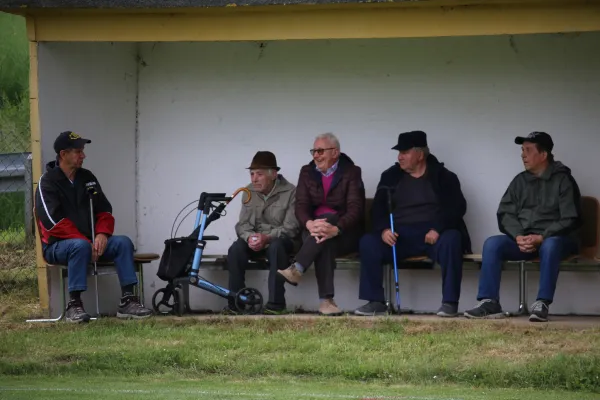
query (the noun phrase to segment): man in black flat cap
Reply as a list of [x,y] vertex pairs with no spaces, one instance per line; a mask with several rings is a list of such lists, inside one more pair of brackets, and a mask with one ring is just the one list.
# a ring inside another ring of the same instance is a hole
[[[229,274],[229,290],[236,292],[245,287],[245,273],[250,259],[266,256],[270,267],[268,282],[269,292],[269,298],[264,310],[268,313],[280,313],[285,311],[286,307],[284,281],[278,278],[277,269],[286,269],[289,265],[289,258],[294,248],[294,242],[299,234],[300,229],[295,214],[295,203],[296,187],[280,174],[275,155],[268,151],[258,151],[249,166],[251,182],[247,187],[252,193],[250,202],[243,204],[247,197],[244,193],[242,200],[242,207],[238,222],[235,227],[238,238],[229,249],[227,258]],[[229,313],[236,313],[237,309],[235,302],[231,299],[225,311]]]
[[[421,131],[412,131],[399,134],[397,145],[391,149],[398,151],[398,162],[382,173],[373,202],[372,213],[372,232],[362,237],[360,244],[361,272],[359,298],[369,302],[354,311],[359,315],[378,315],[387,313],[383,285],[383,264],[393,262],[392,246],[395,246],[398,260],[414,256],[428,256],[442,267],[442,304],[436,315],[443,317],[453,317],[458,315],[458,304],[461,290],[463,253],[471,253],[470,237],[463,219],[466,212],[466,203],[457,176],[430,154],[425,133]],[[391,195],[395,233],[390,230],[390,214],[388,210],[388,197]]]
[[499,301],[499,293],[503,260],[529,260],[540,257],[540,278],[537,298],[531,307],[530,322],[544,322],[548,320],[549,306],[553,300],[562,259],[578,251],[578,229],[581,225],[580,194],[579,188],[568,167],[555,160],[552,152],[554,145],[551,136],[544,132],[532,132],[526,137],[517,137],[514,142],[521,146],[521,156],[525,169],[513,179],[501,200],[497,213],[498,226],[503,235],[489,237],[483,245],[482,262],[477,299],[479,303],[476,307],[465,312],[467,318],[501,318],[505,316]]

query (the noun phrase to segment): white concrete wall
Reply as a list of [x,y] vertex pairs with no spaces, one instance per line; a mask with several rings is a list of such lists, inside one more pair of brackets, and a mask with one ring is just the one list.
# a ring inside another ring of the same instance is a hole
[[[330,130],[337,134],[344,150],[362,167],[368,196],[372,196],[381,172],[394,162],[397,154],[390,149],[400,132],[419,128],[428,132],[431,151],[459,176],[468,204],[467,221],[475,252],[479,252],[486,237],[498,233],[495,214],[499,199],[513,176],[522,170],[519,147],[512,142],[515,136],[543,129],[554,136],[556,158],[572,168],[584,194],[600,197],[597,151],[600,147],[600,76],[600,33],[576,35],[554,35],[374,40],[294,41],[259,43],[152,43],[141,45],[139,100],[137,228],[139,251],[161,253],[176,214],[203,191],[230,192],[249,183],[246,168],[257,149],[275,151],[283,174],[295,183],[301,165],[309,161],[314,135]],[[71,69],[81,82],[67,82],[75,107],[90,110],[80,119],[82,135],[102,113],[93,109],[98,105],[115,113],[110,115],[133,129],[134,111],[126,99],[132,98],[131,84],[110,72],[116,63],[121,71],[135,71],[130,46],[89,45],[50,45],[39,57],[43,67],[50,64],[52,75],[63,77]],[[563,273],[560,277],[552,313],[600,313],[599,274]],[[441,298],[441,280],[437,271],[400,271],[403,307],[434,312]],[[209,233],[221,236],[220,242],[208,242],[206,253],[224,253],[235,238],[234,227],[239,210],[238,200],[228,208],[228,215],[210,226]],[[348,311],[364,303],[358,299],[358,271],[336,272],[337,303]],[[311,272],[300,287],[288,289],[288,305],[314,309],[318,306],[315,278]],[[517,281],[515,273],[504,273],[501,293],[504,309],[517,308]],[[224,299],[192,287],[192,307],[217,309],[225,305]],[[478,273],[465,272],[460,310],[474,306]],[[110,173],[113,164],[95,167],[105,185],[126,188],[122,180],[129,182],[134,173]],[[146,270],[146,302],[164,283],[156,277],[157,261]],[[247,285],[260,288],[266,297],[266,271],[248,272]],[[123,210],[131,210],[132,193],[115,193],[113,203]],[[97,100],[76,90],[81,84],[97,86],[106,95]],[[216,283],[226,285],[227,275],[223,272],[208,272],[201,274]],[[47,119],[64,120],[65,112],[50,118],[48,109],[42,113],[43,132],[47,132]],[[191,233],[194,217],[193,213],[180,228],[178,236]],[[537,288],[537,274],[530,274],[529,298],[534,301]],[[107,136],[96,142],[116,151],[114,136]],[[127,162],[136,154],[132,142],[122,153]],[[95,62],[83,62],[82,53],[95,56]],[[133,132],[125,128],[121,133],[133,141]],[[96,75],[91,82],[81,78],[82,74]]]
[[[136,218],[135,141],[137,84],[135,44],[83,43],[79,44],[65,43],[40,43],[38,52],[39,62],[39,101],[44,164],[55,159],[53,147],[54,140],[61,131],[71,130],[93,141],[86,146],[84,166],[94,172],[112,205],[116,222],[115,233],[129,235],[136,244]],[[107,305],[114,308],[120,293],[116,277],[101,277],[101,291],[111,303]],[[58,275],[51,274],[52,287],[51,300],[52,313],[57,313],[59,298],[56,292]],[[89,290],[83,299],[90,311],[95,309],[93,291]],[[88,281],[89,289],[93,289],[93,280]]]
[[[522,170],[519,147],[512,142],[515,136],[546,129],[556,140],[556,157],[572,168],[584,194],[600,196],[597,152],[600,147],[600,76],[600,34],[505,37],[482,37],[382,40],[295,41],[260,43],[160,43],[143,45],[141,55],[146,64],[140,73],[140,156],[139,239],[143,250],[161,252],[177,212],[204,191],[231,191],[249,182],[246,168],[257,149],[275,151],[285,176],[296,182],[300,166],[308,161],[314,135],[331,130],[339,136],[343,148],[362,168],[368,195],[373,195],[380,173],[395,161],[396,153],[390,150],[400,132],[418,128],[427,131],[432,152],[459,176],[468,204],[467,222],[473,239],[474,251],[479,253],[486,236],[498,233],[495,212],[500,198],[513,176]],[[553,312],[600,313],[598,294],[599,275],[563,273],[560,278]],[[401,271],[403,306],[432,311],[438,308],[441,295],[439,271]],[[210,226],[210,232],[221,236],[221,242],[208,242],[207,253],[224,253],[235,238],[233,227],[240,206],[238,201],[229,208],[229,215]],[[340,270],[336,275],[337,302],[349,311],[363,302],[358,300],[358,273]],[[313,273],[304,285],[288,290],[288,303],[314,309],[319,305]],[[502,298],[505,309],[516,308],[517,275],[507,272],[503,278]],[[475,305],[478,273],[464,274],[461,310]],[[222,307],[225,302],[211,294],[191,288],[194,307]],[[247,283],[266,291],[266,272],[251,272]],[[146,274],[148,295],[164,284],[149,269]],[[227,282],[225,273],[205,273],[205,277],[223,285]],[[537,274],[531,274],[529,298],[535,300]],[[191,232],[193,216],[179,230],[179,235]]]

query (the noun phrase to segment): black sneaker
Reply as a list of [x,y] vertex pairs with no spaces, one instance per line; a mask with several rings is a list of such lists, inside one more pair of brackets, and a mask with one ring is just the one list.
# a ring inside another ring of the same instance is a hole
[[500,319],[505,318],[505,315],[500,304],[497,301],[489,299],[484,299],[478,303],[476,307],[470,310],[465,311],[464,316],[468,318],[477,319]]
[[81,300],[73,300],[75,299],[69,301],[65,314],[65,318],[67,322],[76,323],[86,323],[90,321],[90,316],[84,309],[83,304]]
[[442,303],[441,307],[438,309],[437,316],[442,317],[457,317],[458,315],[458,304],[456,303]]
[[387,306],[381,302],[375,302],[371,301],[364,305],[354,311],[354,314],[359,315],[365,316],[369,316],[386,315],[388,312]]
[[544,301],[537,300],[533,303],[531,307],[531,314],[529,318],[529,322],[548,322],[549,305]]
[[152,315],[152,311],[146,308],[141,305],[137,296],[131,295],[127,295],[122,297],[118,308],[117,317],[125,319],[143,319],[148,317]]

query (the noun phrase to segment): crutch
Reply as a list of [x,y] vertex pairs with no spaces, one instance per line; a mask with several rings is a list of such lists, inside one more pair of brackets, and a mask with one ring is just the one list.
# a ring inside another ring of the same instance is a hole
[[[393,256],[394,269],[395,283],[395,288],[397,312],[399,315],[401,312],[400,301],[399,286],[398,271],[397,262],[396,249],[395,245],[392,246]],[[388,208],[390,220],[390,225],[392,234],[395,234],[393,215],[392,200],[392,196],[390,188],[387,188],[388,202]]]
[[[97,194],[95,184],[95,182],[86,184],[86,188],[89,196],[90,208],[90,213],[92,244],[92,248],[94,248],[95,242],[95,216],[93,204],[93,195]],[[97,262],[95,259],[93,263],[94,269],[95,288],[96,306],[96,318],[90,318],[90,320],[95,320],[100,318],[99,305],[98,280],[98,275]]]

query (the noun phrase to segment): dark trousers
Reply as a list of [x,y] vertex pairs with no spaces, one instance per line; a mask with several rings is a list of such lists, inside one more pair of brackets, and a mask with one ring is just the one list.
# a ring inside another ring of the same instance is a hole
[[503,260],[510,261],[529,260],[540,257],[540,279],[537,300],[544,300],[551,303],[554,296],[559,273],[560,262],[564,258],[578,251],[578,243],[572,238],[567,236],[551,237],[544,240],[536,253],[525,253],[521,252],[515,240],[505,235],[496,235],[488,238],[484,243],[482,257],[482,266],[480,274],[479,287],[477,300],[490,299],[499,301],[499,293]]
[[[458,303],[460,295],[462,278],[462,246],[460,233],[456,230],[447,230],[442,233],[434,245],[426,244],[424,240],[429,229],[428,225],[396,226],[397,239],[396,244],[396,255],[398,263],[404,258],[416,256],[427,256],[440,265],[442,270],[442,302],[453,303]],[[380,234],[370,233],[361,238],[360,245],[361,273],[360,279],[359,298],[368,301],[385,302],[383,283],[383,265],[393,263],[393,257],[392,248],[382,241]]]
[[[319,296],[320,299],[334,298],[334,271],[336,267],[336,257],[340,257],[358,251],[358,246],[359,234],[351,230],[333,238],[317,243],[315,238],[311,236],[309,232],[305,230],[302,235],[303,241],[302,246],[298,252],[295,259],[297,263],[303,267],[305,271],[314,263]],[[334,225],[337,221],[337,215],[329,215],[318,218],[323,218]]]
[[227,259],[229,274],[229,290],[236,292],[245,287],[245,274],[248,264],[248,260],[257,257],[266,256],[269,262],[269,272],[268,285],[269,293],[268,302],[277,305],[285,306],[285,296],[284,281],[278,278],[277,270],[289,267],[289,258],[293,249],[293,243],[291,239],[287,238],[279,238],[271,241],[269,247],[258,252],[251,250],[246,241],[239,239],[230,246]]

